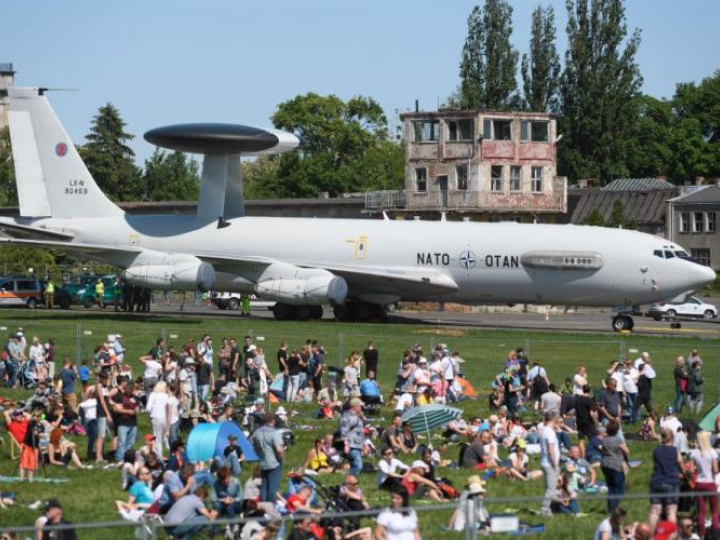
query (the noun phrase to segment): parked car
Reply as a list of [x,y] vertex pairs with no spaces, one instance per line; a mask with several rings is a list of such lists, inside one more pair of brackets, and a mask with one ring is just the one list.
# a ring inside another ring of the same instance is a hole
[[[237,310],[241,308],[242,302],[242,296],[240,293],[232,292],[211,291],[210,296],[211,303],[222,310]],[[254,294],[250,296],[251,309],[272,309],[277,302],[263,300],[256,297]]]
[[[41,280],[30,277],[9,277],[0,279],[0,306],[20,306],[32,309],[45,304],[44,294],[45,288],[45,284]],[[71,297],[67,291],[60,287],[56,286],[53,298],[54,305],[63,309],[68,309],[71,304]]]
[[678,316],[691,317],[700,317],[704,319],[709,319],[716,318],[718,314],[717,308],[711,304],[705,303],[695,297],[690,297],[685,303],[659,303],[651,305],[647,314],[658,321],[665,317],[674,317]]
[[[113,295],[115,275],[106,275],[104,276],[92,276],[92,279],[88,279],[85,285],[80,287],[74,296],[73,302],[81,305],[86,308],[90,308],[97,303],[97,298],[95,292],[95,285],[98,279],[102,279],[104,285],[103,302],[104,306],[113,305],[114,301],[114,295]],[[120,303],[122,304],[123,298],[121,292]]]

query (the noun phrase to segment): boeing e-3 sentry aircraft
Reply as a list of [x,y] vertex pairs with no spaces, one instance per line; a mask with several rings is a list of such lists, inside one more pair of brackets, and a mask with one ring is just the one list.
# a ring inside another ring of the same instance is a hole
[[332,305],[338,320],[365,320],[380,316],[386,306],[397,301],[437,301],[476,304],[524,303],[624,307],[612,322],[616,330],[633,328],[630,310],[644,304],[668,300],[694,292],[715,279],[714,271],[693,261],[680,246],[665,239],[634,231],[585,226],[497,223],[244,217],[240,156],[289,150],[300,146],[300,140],[290,133],[225,124],[189,124],[156,129],[145,134],[146,140],[163,147],[205,155],[197,215],[128,215],[109,200],[96,184],[40,88],[10,88],[9,122],[21,217],[0,219],[0,226],[10,237],[1,241],[23,246],[64,250],[123,268],[127,280],[138,285],[165,290],[225,290],[253,294],[276,301],[275,318],[304,320],[322,317],[322,305]]

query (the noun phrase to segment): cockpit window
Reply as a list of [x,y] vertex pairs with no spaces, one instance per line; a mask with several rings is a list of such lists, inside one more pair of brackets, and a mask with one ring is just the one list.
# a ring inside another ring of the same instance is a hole
[[664,258],[662,250],[655,250],[654,252],[654,256],[661,258],[661,259]]
[[674,258],[675,256],[672,251],[668,250],[667,250],[663,253],[665,254],[665,258],[668,259]]
[[689,257],[687,253],[684,251],[675,251],[674,253],[677,257],[682,258],[687,258]]

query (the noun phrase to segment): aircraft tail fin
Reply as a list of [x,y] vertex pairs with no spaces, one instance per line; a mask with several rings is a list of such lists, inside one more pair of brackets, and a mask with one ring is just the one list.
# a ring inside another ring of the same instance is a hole
[[9,87],[8,91],[10,99],[10,108],[8,115],[20,210],[20,215],[24,217],[53,217],[58,218],[81,217],[107,217],[124,213],[97,186],[43,92],[37,88]]

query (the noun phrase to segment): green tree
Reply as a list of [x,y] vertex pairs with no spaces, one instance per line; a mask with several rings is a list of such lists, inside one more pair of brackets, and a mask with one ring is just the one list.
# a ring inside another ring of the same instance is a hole
[[127,144],[134,136],[124,131],[126,125],[116,107],[109,103],[99,108],[98,113],[92,120],[90,132],[86,137],[87,143],[79,149],[82,157],[90,172],[101,189],[114,201],[130,201],[142,199],[145,194],[140,171],[134,162],[134,152]]
[[637,118],[637,98],[642,81],[635,58],[640,42],[640,34],[637,29],[628,37],[623,0],[567,0],[568,20],[567,26],[568,46],[565,57],[565,66],[561,81],[561,113],[559,130],[564,136],[558,162],[559,173],[568,176],[572,181],[581,178],[595,178],[602,182],[627,174],[628,135]]
[[305,143],[301,151],[283,154],[279,159],[274,195],[278,197],[312,197],[321,192],[328,192],[332,197],[344,192],[360,191],[380,186],[388,188],[398,188],[403,185],[404,172],[401,147],[389,140],[386,116],[378,103],[368,97],[354,97],[346,102],[335,96],[325,96],[309,93],[280,104],[272,119],[275,127],[291,131],[302,137]]
[[0,129],[0,206],[5,207],[18,205],[17,190],[15,179],[9,132],[9,128]]
[[604,218],[602,214],[598,208],[594,208],[590,215],[588,217],[586,221],[586,225],[597,226],[604,226]]
[[3,275],[14,274],[26,274],[31,267],[36,275],[43,279],[46,271],[53,275],[58,275],[54,252],[49,250],[43,249],[19,247],[11,245],[0,245],[0,271]]
[[644,95],[637,98],[638,116],[637,122],[631,128],[627,144],[627,166],[631,177],[647,177],[668,176],[670,172],[670,164],[674,157],[671,150],[671,143],[674,126],[673,106],[671,102]]
[[549,111],[556,112],[558,107],[558,96],[560,73],[560,65],[559,56],[556,49],[556,34],[554,9],[550,6],[544,8],[538,6],[533,13],[531,30],[530,53],[523,55],[521,71],[523,80],[524,106],[527,110],[544,112]]
[[145,161],[144,182],[147,192],[147,199],[151,201],[194,201],[198,199],[200,181],[197,162],[187,158],[185,154],[180,152],[174,152],[168,153],[156,148],[152,156]]
[[278,192],[279,172],[279,166],[280,162],[277,156],[263,156],[251,161],[246,161],[242,162],[243,176],[244,195],[246,199],[257,199],[277,197]]
[[507,0],[485,0],[484,7],[475,6],[468,19],[468,34],[464,45],[460,69],[460,85],[457,96],[452,100],[464,108],[479,108],[497,110],[518,109],[520,102],[517,90],[516,74],[519,55],[510,42],[512,31],[512,9]]
[[612,228],[616,228],[624,226],[625,222],[624,211],[624,207],[623,203],[621,199],[616,199],[613,203],[611,214],[606,226]]
[[460,67],[460,86],[454,99],[456,105],[464,109],[480,108],[485,102],[485,65],[483,48],[484,38],[482,9],[478,6],[474,6],[467,20],[468,31],[463,49]]

